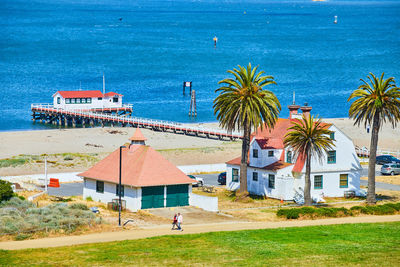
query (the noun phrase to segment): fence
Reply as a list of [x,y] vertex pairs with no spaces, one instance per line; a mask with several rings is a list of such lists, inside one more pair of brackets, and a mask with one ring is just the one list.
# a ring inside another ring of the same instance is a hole
[[189,204],[192,206],[198,207],[204,210],[214,212],[218,212],[218,197],[212,197],[199,195],[192,193],[191,192],[190,197]]

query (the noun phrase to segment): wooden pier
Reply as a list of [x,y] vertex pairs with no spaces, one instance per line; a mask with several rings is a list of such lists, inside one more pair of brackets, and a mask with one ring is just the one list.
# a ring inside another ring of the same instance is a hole
[[199,137],[223,140],[233,140],[242,138],[242,134],[239,132],[229,132],[222,130],[205,128],[200,126],[191,126],[169,121],[157,120],[134,117],[130,116],[132,112],[132,105],[125,105],[120,108],[104,109],[82,110],[67,110],[55,108],[49,104],[31,104],[32,120],[44,123],[68,127],[75,127],[79,126],[82,127],[91,126],[89,127],[100,126],[102,127],[107,126],[137,127],[150,129],[156,131],[169,132],[173,133]]

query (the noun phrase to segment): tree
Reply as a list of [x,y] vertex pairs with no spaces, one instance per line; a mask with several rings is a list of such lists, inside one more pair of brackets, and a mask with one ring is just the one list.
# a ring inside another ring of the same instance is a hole
[[364,123],[364,127],[372,124],[368,173],[368,183],[367,204],[376,204],[375,189],[375,169],[377,148],[379,131],[383,123],[389,122],[395,128],[400,119],[400,88],[396,87],[394,78],[393,77],[383,80],[384,72],[379,79],[373,74],[371,73],[367,76],[370,82],[370,84],[361,78],[362,84],[349,96],[348,101],[353,100],[349,110],[349,117],[355,120],[354,125],[359,125]]
[[250,62],[246,69],[238,64],[238,69],[228,70],[227,72],[233,75],[235,79],[227,78],[218,82],[223,85],[214,92],[220,94],[215,98],[213,107],[221,126],[229,131],[236,129],[243,131],[241,164],[240,167],[240,192],[247,192],[247,164],[250,140],[252,129],[256,129],[265,126],[269,128],[273,128],[278,118],[281,107],[277,98],[271,91],[262,89],[267,85],[276,84],[272,76],[263,76],[264,71],[257,72],[258,66],[252,68]]
[[292,122],[292,126],[288,128],[288,132],[285,134],[284,145],[286,147],[290,147],[293,149],[293,153],[297,160],[305,160],[306,164],[305,180],[304,197],[305,205],[312,205],[311,193],[311,183],[310,179],[311,167],[311,159],[316,156],[321,162],[326,153],[334,147],[333,141],[330,137],[331,132],[321,121],[321,120],[312,116],[303,116],[302,120],[296,120]]
[[1,180],[0,181],[0,202],[9,200],[14,194],[11,185],[11,183],[7,181]]

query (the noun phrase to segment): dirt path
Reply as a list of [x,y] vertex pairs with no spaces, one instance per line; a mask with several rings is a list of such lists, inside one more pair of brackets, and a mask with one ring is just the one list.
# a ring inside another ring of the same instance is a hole
[[340,224],[353,223],[366,223],[389,222],[400,221],[400,215],[392,215],[388,216],[365,216],[312,220],[292,221],[270,222],[229,222],[208,224],[186,225],[183,232],[170,230],[170,225],[161,225],[148,227],[137,230],[131,230],[115,232],[108,232],[77,236],[70,236],[20,241],[9,241],[0,243],[0,249],[13,250],[35,248],[57,247],[90,243],[106,242],[128,240],[138,239],[157,236],[168,235],[175,235],[200,233],[222,231],[232,231],[258,229],[266,229],[286,227],[295,227]]

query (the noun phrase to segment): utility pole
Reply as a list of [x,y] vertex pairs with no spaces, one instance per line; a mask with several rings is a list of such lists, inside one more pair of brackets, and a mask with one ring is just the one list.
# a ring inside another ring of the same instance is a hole
[[47,169],[47,156],[45,156],[45,192],[49,191],[48,190],[48,184]]

